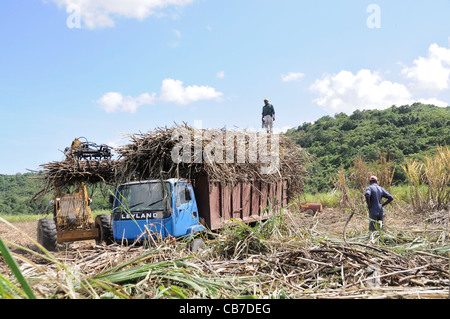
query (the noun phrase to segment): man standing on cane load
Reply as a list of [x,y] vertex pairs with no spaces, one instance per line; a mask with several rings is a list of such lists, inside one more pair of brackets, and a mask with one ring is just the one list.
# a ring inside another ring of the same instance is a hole
[[267,129],[267,133],[272,133],[273,127],[273,123],[275,120],[275,113],[273,105],[269,103],[268,99],[265,99],[264,102],[265,104],[262,111],[262,127]]
[[[382,229],[383,222],[384,220],[383,207],[392,202],[394,198],[382,187],[377,184],[378,180],[376,176],[370,176],[370,184],[367,188],[365,194],[366,201],[369,209],[369,219],[370,217],[369,230],[374,232],[377,228],[375,225],[379,223],[380,224],[379,228]],[[382,198],[388,199],[382,204]]]

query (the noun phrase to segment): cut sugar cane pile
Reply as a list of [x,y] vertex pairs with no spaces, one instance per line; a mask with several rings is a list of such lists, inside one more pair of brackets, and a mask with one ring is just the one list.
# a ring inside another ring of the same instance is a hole
[[73,158],[67,158],[63,161],[47,163],[42,165],[43,171],[39,172],[38,178],[43,181],[44,187],[41,191],[34,195],[33,200],[41,197],[57,188],[63,189],[83,182],[87,184],[115,185],[117,161],[104,160],[100,161],[84,161]]
[[201,130],[184,125],[177,125],[171,128],[159,128],[148,133],[131,135],[131,143],[121,147],[116,150],[123,159],[117,169],[118,178],[122,181],[136,179],[140,180],[176,177],[194,180],[198,175],[207,174],[211,180],[228,182],[252,180],[259,180],[269,182],[276,182],[284,179],[288,179],[292,193],[299,193],[303,188],[303,182],[306,175],[305,167],[309,159],[307,152],[283,135],[258,133],[241,130],[231,131],[216,129]]
[[305,167],[309,159],[307,152],[283,135],[270,135],[240,130],[230,131],[216,129],[204,130],[195,129],[186,125],[177,125],[171,128],[161,128],[145,133],[130,135],[131,142],[116,149],[120,159],[112,161],[82,161],[70,158],[60,162],[54,162],[42,165],[43,170],[40,175],[46,187],[38,194],[46,194],[55,187],[71,186],[81,182],[88,184],[109,184],[116,185],[128,181],[179,177],[178,178],[194,179],[203,174],[207,174],[211,180],[230,182],[248,180],[259,180],[269,182],[274,182],[285,180],[289,182],[291,194],[302,192],[306,171]]
[[56,186],[72,185],[82,182],[91,184],[102,183],[110,183],[114,181],[115,177],[115,170],[116,164],[112,161],[82,161],[71,158],[69,158],[61,162],[53,162],[42,166],[46,172],[48,181],[50,181]]

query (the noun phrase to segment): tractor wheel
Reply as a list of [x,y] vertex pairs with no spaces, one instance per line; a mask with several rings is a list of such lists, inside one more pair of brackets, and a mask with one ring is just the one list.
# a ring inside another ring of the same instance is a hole
[[100,238],[96,239],[96,243],[99,245],[104,242],[108,245],[114,243],[112,226],[111,223],[111,218],[109,214],[101,214],[96,217],[95,222],[95,227],[98,228],[99,232],[99,237]]
[[48,218],[38,220],[37,233],[37,239],[38,243],[42,245],[46,249],[50,251],[55,251],[57,246],[57,232],[56,225],[54,219]]

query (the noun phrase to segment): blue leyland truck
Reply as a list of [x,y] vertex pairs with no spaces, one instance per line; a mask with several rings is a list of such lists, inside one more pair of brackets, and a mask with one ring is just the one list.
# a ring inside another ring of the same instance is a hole
[[151,236],[162,238],[170,237],[191,239],[200,232],[222,229],[224,225],[233,220],[248,223],[267,219],[270,213],[267,207],[269,203],[275,210],[288,205],[288,181],[282,181],[271,183],[260,181],[251,181],[228,183],[211,180],[206,175],[192,182],[183,179],[152,180],[131,182],[120,185],[117,189],[115,195],[109,198],[113,205],[112,214],[101,215],[102,223],[98,223],[100,242],[113,243],[128,243],[147,239]]
[[157,180],[139,181],[126,183],[119,186],[113,199],[113,208],[111,216],[112,226],[112,239],[116,242],[130,242],[148,239],[149,236],[164,238],[169,236],[176,237],[190,237],[198,233],[205,231],[205,227],[200,223],[198,207],[193,187],[187,180],[169,179],[163,181]]

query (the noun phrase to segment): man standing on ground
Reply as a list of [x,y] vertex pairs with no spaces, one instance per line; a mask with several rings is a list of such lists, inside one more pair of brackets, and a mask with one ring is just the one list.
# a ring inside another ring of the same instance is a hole
[[264,102],[265,104],[262,111],[262,120],[263,128],[266,128],[267,132],[268,133],[272,133],[273,127],[273,123],[275,120],[275,113],[273,105],[269,103],[268,99],[265,99]]
[[[377,228],[375,226],[376,223],[380,223],[380,228],[381,230],[384,220],[383,207],[392,202],[394,198],[382,187],[377,184],[378,180],[376,176],[370,176],[370,184],[367,188],[365,194],[366,201],[369,209],[369,219],[370,217],[369,230],[374,232]],[[382,198],[388,199],[382,204]]]

